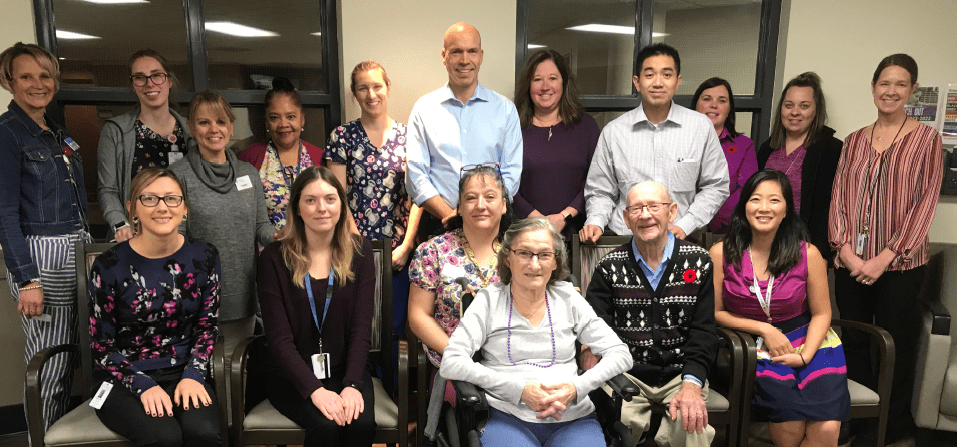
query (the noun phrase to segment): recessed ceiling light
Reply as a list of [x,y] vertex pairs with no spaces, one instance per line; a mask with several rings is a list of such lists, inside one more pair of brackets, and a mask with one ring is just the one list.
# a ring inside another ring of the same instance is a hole
[[146,0],[83,0],[83,1],[96,4],[122,4],[143,3],[150,3]]
[[277,33],[243,25],[237,23],[226,21],[221,21],[217,22],[206,22],[206,30],[238,37],[271,37],[280,35]]
[[529,49],[534,49],[543,48],[547,47],[545,45],[533,44],[528,44],[527,47]]
[[66,58],[64,57],[59,57],[58,60],[66,60]]
[[71,40],[94,39],[100,39],[100,37],[58,29],[56,32],[56,37],[59,39]]
[[[570,30],[590,32],[609,33],[627,35],[634,35],[635,31],[635,27],[627,26],[621,26],[601,24],[589,24],[566,28],[566,29]],[[661,33],[653,32],[651,37],[664,37],[668,35],[667,33]]]
[[315,33],[310,33],[310,35],[319,36],[321,36],[321,32],[313,32]]

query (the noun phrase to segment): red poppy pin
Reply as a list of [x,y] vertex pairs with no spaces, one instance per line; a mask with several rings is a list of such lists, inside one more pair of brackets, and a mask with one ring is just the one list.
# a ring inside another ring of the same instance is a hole
[[693,269],[687,269],[683,274],[683,279],[684,279],[686,283],[691,283],[697,280],[697,274],[695,270]]
[[732,153],[736,153],[737,149],[737,147],[735,146],[730,146],[727,148],[727,152]]

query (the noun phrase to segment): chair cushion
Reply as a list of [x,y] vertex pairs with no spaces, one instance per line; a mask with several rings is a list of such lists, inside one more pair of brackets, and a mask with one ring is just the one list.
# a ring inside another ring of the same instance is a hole
[[95,414],[95,410],[89,406],[90,398],[79,406],[62,417],[47,431],[44,437],[44,443],[49,446],[68,445],[84,443],[90,443],[116,441],[124,441],[126,439],[105,427]]
[[[951,364],[947,367],[941,388],[941,397],[940,412],[946,415],[957,416],[957,388],[957,365],[951,360]],[[955,358],[952,353],[951,359]]]
[[[300,428],[297,424],[287,418],[274,408],[267,398],[247,413],[243,426],[246,430],[284,429],[291,430]],[[375,419],[378,428],[397,428],[398,412],[397,406],[386,391],[378,378],[372,378],[375,395]]]
[[706,403],[706,408],[709,412],[722,411],[726,411],[730,409],[730,404],[728,400],[722,395],[710,389]]
[[848,380],[848,388],[851,402],[851,406],[869,404],[875,404],[879,403],[880,399],[878,394],[872,390],[852,380]]

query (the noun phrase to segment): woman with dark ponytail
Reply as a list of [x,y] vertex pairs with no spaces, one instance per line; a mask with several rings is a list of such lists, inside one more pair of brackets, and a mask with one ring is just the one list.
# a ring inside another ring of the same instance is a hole
[[269,141],[252,145],[240,153],[239,159],[253,165],[259,172],[267,202],[267,210],[270,220],[278,231],[286,225],[286,215],[285,211],[293,182],[300,172],[308,167],[321,165],[324,150],[300,139],[305,120],[300,96],[290,80],[284,77],[275,77],[272,84],[273,88],[266,94],[264,104],[266,108],[266,123],[269,136]]

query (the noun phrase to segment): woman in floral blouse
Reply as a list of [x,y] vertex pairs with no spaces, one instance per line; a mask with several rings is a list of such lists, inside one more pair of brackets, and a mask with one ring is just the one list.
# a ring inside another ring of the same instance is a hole
[[338,127],[331,134],[326,149],[327,166],[346,187],[350,211],[349,226],[369,240],[391,240],[392,249],[393,281],[393,334],[404,335],[404,330],[409,286],[407,273],[410,255],[414,248],[420,210],[411,200],[406,190],[405,176],[406,164],[406,126],[389,117],[387,108],[391,84],[385,69],[375,61],[363,61],[355,67],[351,76],[351,90],[361,109],[361,117]]
[[218,333],[219,287],[220,262],[217,250],[211,245],[185,237],[177,231],[188,210],[182,183],[171,171],[159,168],[147,168],[136,176],[131,185],[131,199],[127,205],[133,236],[97,257],[91,269],[90,292],[90,325],[95,383],[101,383],[99,390],[112,386],[97,414],[103,424],[138,445],[220,445],[219,413],[213,387],[208,383],[210,359]]

